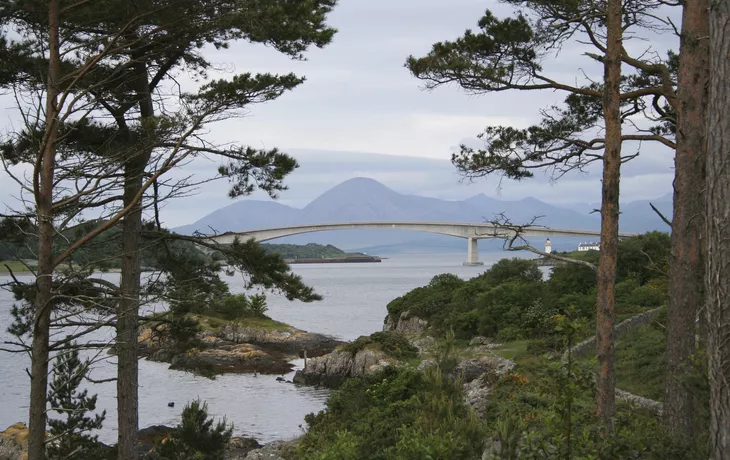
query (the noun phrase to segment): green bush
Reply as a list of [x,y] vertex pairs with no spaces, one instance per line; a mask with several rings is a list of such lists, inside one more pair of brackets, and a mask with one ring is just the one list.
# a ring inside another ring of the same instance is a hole
[[412,345],[402,333],[396,332],[381,332],[374,333],[369,336],[362,336],[354,341],[344,345],[341,350],[352,354],[353,355],[366,347],[380,350],[390,357],[400,360],[406,360],[418,356],[418,349]]
[[[507,340],[541,338],[550,334],[550,318],[557,314],[564,314],[570,310],[577,317],[590,321],[594,321],[597,295],[595,271],[583,265],[566,264],[553,267],[551,275],[547,280],[542,280],[542,273],[532,259],[502,259],[479,276],[465,281],[452,274],[441,274],[432,278],[428,285],[413,290],[389,303],[388,311],[391,318],[397,318],[405,311],[428,321],[431,330],[440,335],[452,328],[458,339],[467,340],[477,335]],[[624,240],[619,247],[619,270],[622,274],[617,285],[617,313],[632,314],[652,306],[661,305],[666,301],[666,279],[661,267],[667,243],[666,234],[653,234],[646,236]],[[593,254],[575,253],[569,255],[592,262],[597,262],[597,252]]]
[[532,355],[541,355],[546,353],[561,352],[565,347],[564,339],[557,335],[554,334],[530,340],[527,345],[526,352]]
[[213,419],[208,417],[207,404],[197,400],[189,404],[183,409],[181,422],[164,441],[158,443],[148,457],[151,460],[223,460],[233,429],[232,425],[227,425],[225,419],[215,424]]
[[665,304],[667,300],[667,292],[661,291],[651,284],[646,284],[635,289],[630,295],[628,303],[634,305],[645,307],[653,307]]
[[[330,396],[325,410],[317,414],[309,414],[305,419],[309,428],[299,445],[299,456],[305,460],[343,459],[354,460],[417,459],[471,459],[480,457],[483,446],[483,429],[463,401],[463,394],[459,383],[442,377],[439,371],[427,375],[408,368],[394,368],[390,367],[377,374],[360,379],[350,379],[341,388]],[[349,456],[337,456],[340,451],[349,451]]]
[[213,309],[216,314],[224,318],[229,320],[247,317],[263,317],[267,310],[266,297],[260,293],[253,296],[249,297],[244,294],[232,294],[225,296],[223,300],[215,304]]

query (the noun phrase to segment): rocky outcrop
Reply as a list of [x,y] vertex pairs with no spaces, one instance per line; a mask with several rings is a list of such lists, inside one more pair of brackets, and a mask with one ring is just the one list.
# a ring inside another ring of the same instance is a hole
[[219,332],[207,334],[222,340],[239,344],[243,343],[257,345],[268,350],[273,350],[297,356],[306,351],[308,357],[317,357],[331,352],[338,346],[344,343],[330,336],[316,333],[312,333],[291,327],[283,330],[267,330],[243,326],[234,323],[224,327]]
[[230,441],[224,459],[227,460],[242,460],[246,458],[249,453],[258,449],[265,447],[260,444],[253,438],[239,437],[233,437]]
[[409,334],[422,334],[428,327],[428,322],[414,315],[411,315],[409,311],[403,311],[397,319],[392,315],[387,316],[383,330],[388,331],[399,332]]
[[291,458],[291,455],[286,455],[284,454],[294,452],[299,442],[299,438],[287,441],[276,441],[265,445],[249,452],[244,456],[226,456],[226,460],[286,460],[287,458]]
[[[460,358],[455,368],[450,374],[452,379],[456,379],[460,378],[464,383],[468,383],[485,375],[486,374],[505,375],[515,367],[515,362],[511,360],[500,357],[489,351],[484,351],[483,354],[475,357],[464,357]],[[420,372],[437,365],[434,360],[426,359],[421,362],[417,368]]]
[[[473,359],[463,360],[456,369],[460,368],[464,378],[463,389],[465,402],[470,405],[481,418],[486,417],[486,412],[491,394],[493,389],[493,385],[497,378],[504,376],[513,370],[516,365],[514,361],[500,357],[492,353]],[[472,374],[482,371],[484,371],[476,377],[470,380],[466,378],[468,372]]]
[[385,367],[396,363],[397,361],[386,356],[382,351],[365,348],[354,354],[338,349],[327,355],[316,358],[308,359],[304,368],[296,373],[294,377],[294,383],[310,385],[321,385],[329,387],[336,387],[342,384],[347,378],[359,377],[377,372]]
[[15,423],[9,427],[4,431],[0,432],[0,460],[24,460],[27,456],[27,445],[28,427],[23,423]]
[[284,374],[292,371],[293,365],[287,361],[293,357],[289,355],[283,355],[279,353],[268,353],[259,347],[248,344],[223,344],[213,348],[194,349],[184,353],[174,355],[162,361],[170,362],[172,369],[204,370],[208,369],[216,373],[235,373],[256,372],[264,374]]
[[294,366],[288,362],[305,354],[309,357],[316,357],[330,352],[343,342],[322,334],[311,333],[288,326],[279,329],[250,327],[233,322],[214,331],[206,331],[198,334],[199,347],[182,352],[175,348],[165,334],[157,334],[150,328],[142,330],[139,337],[140,354],[150,360],[171,363],[171,368],[193,370],[204,374],[254,372],[269,374],[281,374],[289,372]]
[[511,360],[500,357],[492,353],[489,353],[473,358],[462,359],[457,366],[455,372],[462,377],[464,382],[470,382],[488,373],[492,373],[498,375],[504,375],[510,371],[515,367],[515,362]]
[[437,347],[436,341],[433,337],[429,336],[415,337],[411,336],[408,339],[411,344],[417,348],[420,354],[430,353],[434,351]]

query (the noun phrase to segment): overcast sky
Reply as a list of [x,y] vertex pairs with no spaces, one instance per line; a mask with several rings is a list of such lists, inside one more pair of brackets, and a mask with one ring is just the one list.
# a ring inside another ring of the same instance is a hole
[[[350,177],[364,176],[373,178],[400,192],[458,200],[480,193],[511,200],[531,196],[555,204],[594,203],[600,200],[600,174],[594,169],[586,175],[571,175],[552,185],[546,176],[517,183],[505,182],[499,191],[497,178],[465,185],[447,160],[461,142],[474,143],[476,135],[488,125],[500,124],[524,127],[538,120],[538,110],[565,97],[552,92],[504,93],[478,97],[465,95],[456,88],[442,88],[432,92],[423,91],[420,84],[403,66],[407,55],[423,56],[435,41],[454,39],[475,25],[487,7],[501,15],[509,13],[509,9],[490,0],[341,0],[329,20],[339,31],[330,47],[309,51],[306,62],[294,62],[263,46],[237,44],[226,50],[210,52],[211,59],[228,74],[236,72],[293,72],[308,77],[305,84],[277,100],[254,108],[248,117],[223,122],[211,129],[210,137],[219,143],[234,142],[260,147],[279,147],[296,156],[302,166],[287,181],[291,189],[281,195],[281,201],[300,208],[325,190]],[[624,201],[655,198],[671,192],[673,154],[657,145],[642,145],[640,157],[625,166],[621,192]],[[162,216],[170,227],[193,222],[216,208],[229,204],[225,183],[207,184],[198,195],[166,206]],[[553,76],[571,81],[601,71],[580,55],[580,48],[570,48],[546,61],[545,67]],[[13,100],[0,97],[0,124],[10,126],[15,118]],[[212,161],[198,160],[189,165],[185,173],[212,172],[218,165]],[[15,188],[0,175],[0,202],[8,203]],[[638,145],[624,147],[635,152]]]

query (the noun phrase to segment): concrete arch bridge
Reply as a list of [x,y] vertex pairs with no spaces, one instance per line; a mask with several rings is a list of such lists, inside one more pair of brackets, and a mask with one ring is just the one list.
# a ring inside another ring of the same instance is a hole
[[[238,232],[228,232],[207,238],[220,244],[232,244],[235,238],[242,240],[254,239],[259,242],[300,234],[325,231],[356,229],[396,229],[427,232],[452,236],[467,239],[467,260],[463,265],[483,265],[478,259],[478,240],[483,239],[498,238],[503,239],[514,236],[515,230],[488,223],[418,222],[374,221],[372,222],[359,222],[312,224],[250,230]],[[547,238],[559,236],[566,237],[600,237],[600,231],[590,230],[560,229],[536,226],[523,228],[522,235],[528,237],[543,236]],[[621,237],[629,237],[635,234],[621,233]]]

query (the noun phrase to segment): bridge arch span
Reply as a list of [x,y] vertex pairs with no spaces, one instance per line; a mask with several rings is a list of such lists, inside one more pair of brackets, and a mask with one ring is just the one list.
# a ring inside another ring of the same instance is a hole
[[[415,222],[379,221],[375,222],[356,222],[312,224],[250,230],[238,232],[230,232],[207,237],[211,240],[221,244],[231,244],[237,238],[244,240],[252,238],[260,242],[301,234],[326,231],[356,229],[395,229],[417,231],[440,234],[467,239],[468,256],[465,265],[482,265],[478,260],[478,248],[477,243],[478,239],[499,238],[506,238],[514,235],[514,231],[487,223]],[[594,230],[559,229],[544,227],[535,226],[524,229],[523,236],[538,236],[553,237],[557,236],[578,237],[599,237],[601,232]],[[635,235],[622,232],[621,236],[633,236]]]

